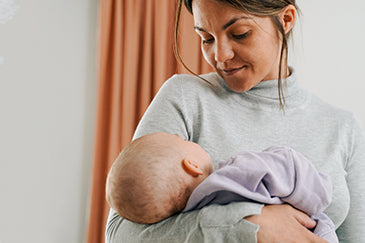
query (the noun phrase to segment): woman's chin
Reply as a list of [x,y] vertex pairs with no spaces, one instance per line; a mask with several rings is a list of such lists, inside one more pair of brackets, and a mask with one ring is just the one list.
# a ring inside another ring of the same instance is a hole
[[230,89],[235,92],[244,92],[250,90],[254,85],[253,83],[249,81],[250,80],[242,77],[233,78],[235,77],[226,77],[228,78],[223,77],[223,78],[227,84]]

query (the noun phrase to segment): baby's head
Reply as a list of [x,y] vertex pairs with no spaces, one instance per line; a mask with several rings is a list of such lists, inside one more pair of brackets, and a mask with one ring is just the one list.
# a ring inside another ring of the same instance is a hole
[[134,140],[125,147],[113,164],[108,175],[106,189],[107,200],[110,206],[121,216],[132,221],[139,223],[156,223],[184,209],[190,195],[197,185],[202,181],[214,170],[209,156],[198,144],[191,142],[185,141],[178,136],[166,133],[153,133]]

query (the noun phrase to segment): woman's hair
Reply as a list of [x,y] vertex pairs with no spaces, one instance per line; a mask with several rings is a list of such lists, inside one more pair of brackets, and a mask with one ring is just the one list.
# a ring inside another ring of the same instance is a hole
[[[285,32],[279,18],[279,15],[283,9],[289,5],[293,5],[299,12],[299,10],[296,4],[296,0],[214,0],[223,3],[233,8],[241,10],[249,14],[256,16],[266,17],[270,17],[277,30],[278,33],[282,39],[282,43],[280,55],[280,60],[278,72],[278,88],[280,105],[281,109],[285,103],[285,100],[283,95],[282,74],[282,65],[287,66],[288,48],[288,40],[291,34],[291,31],[285,34]],[[182,3],[183,2],[188,11],[193,15],[192,8],[192,0],[178,0],[175,24],[175,54],[179,62],[190,72],[196,75],[194,72],[189,69],[183,61],[181,57],[179,52],[177,43],[178,37],[178,30],[180,18]]]

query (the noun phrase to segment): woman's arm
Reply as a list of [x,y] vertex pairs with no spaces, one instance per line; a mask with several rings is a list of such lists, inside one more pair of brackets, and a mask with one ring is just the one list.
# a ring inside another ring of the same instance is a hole
[[249,212],[259,213],[262,207],[252,203],[234,203],[225,206],[213,205],[209,206],[203,209],[177,215],[169,218],[156,224],[148,225],[134,223],[120,217],[111,209],[107,223],[106,234],[106,242],[112,243],[131,242],[195,242],[215,242],[219,243],[230,242],[243,242],[252,243],[256,242],[256,238],[257,226],[243,219],[240,215],[245,215]]
[[[145,225],[133,223],[118,216],[114,210],[110,210],[106,231],[106,242],[151,242],[151,239],[161,242],[228,242],[233,242],[245,240],[245,242],[256,242],[256,238],[257,226],[243,219],[246,216],[260,213],[262,205],[251,203],[239,203],[225,206],[213,206],[204,208],[203,210],[186,213],[175,216],[153,225]],[[187,140],[190,140],[191,128],[190,119],[187,113],[188,107],[184,104],[180,81],[176,75],[164,84],[148,108],[138,126],[135,133],[134,138],[142,136],[149,133],[162,131],[178,135]]]
[[[244,219],[247,216],[259,214],[263,205],[252,203],[244,202],[242,203],[232,203],[228,205],[221,206],[217,205],[211,205],[200,210],[176,215],[156,224],[150,225],[145,225],[133,223],[117,215],[115,211],[111,210],[106,228],[106,242],[110,243],[147,242],[151,242],[154,240],[160,242],[238,242],[253,243],[257,242],[256,236],[258,230],[258,226]],[[184,103],[181,83],[177,75],[164,84],[154,99],[144,115],[137,128],[134,138],[136,138],[152,132],[167,132],[176,134],[187,140],[191,140],[192,128],[192,124],[191,119],[188,114],[194,113],[193,108],[188,106]],[[275,217],[269,218],[264,214],[259,220],[268,219],[269,224],[278,224],[277,219],[281,210],[276,210],[271,213]],[[259,231],[259,238],[266,229],[265,227]],[[287,224],[279,223],[285,228],[289,228]],[[296,236],[296,240],[301,239]],[[280,217],[286,217],[285,214]],[[258,242],[266,242],[262,240]]]
[[365,222],[365,175],[365,133],[363,128],[358,121],[354,118],[352,133],[349,137],[349,151],[348,160],[345,169],[347,174],[345,176],[350,196],[350,208],[347,216],[345,220],[337,230],[337,233],[341,242],[352,243],[365,241],[365,232],[364,228]]

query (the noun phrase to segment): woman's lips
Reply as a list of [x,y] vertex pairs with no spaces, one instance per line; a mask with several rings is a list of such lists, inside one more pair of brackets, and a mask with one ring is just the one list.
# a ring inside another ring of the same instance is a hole
[[238,68],[224,69],[222,70],[225,75],[229,76],[234,74],[246,67],[246,65],[242,65],[244,66]]

